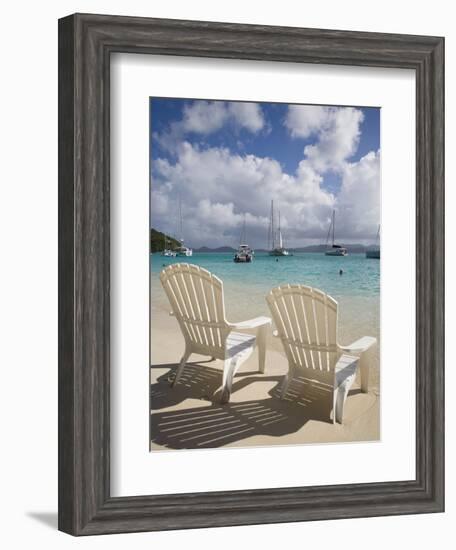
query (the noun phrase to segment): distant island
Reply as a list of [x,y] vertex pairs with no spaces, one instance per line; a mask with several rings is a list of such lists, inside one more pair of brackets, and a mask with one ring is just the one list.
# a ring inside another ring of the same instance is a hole
[[211,248],[204,246],[203,247],[197,248],[194,249],[194,252],[207,253],[232,253],[236,251],[237,250],[232,247],[228,246],[223,246],[215,248]]
[[[216,248],[212,248],[204,246],[199,248],[195,248],[193,252],[208,253],[232,253],[237,252],[235,248],[228,246],[224,246]],[[303,247],[294,248],[290,248],[290,252],[323,252],[327,250],[327,245],[320,244],[318,245],[310,245]],[[364,245],[360,244],[342,244],[341,246],[345,247],[349,252],[354,253],[364,253],[368,247]],[[261,253],[266,253],[269,251],[267,249],[257,248],[254,250]]]
[[[317,245],[311,245],[304,247],[295,248],[290,250],[296,252],[323,252],[327,250],[328,246],[324,244]],[[353,244],[343,244],[339,245],[346,248],[349,253],[364,253],[368,247],[368,246],[361,244],[357,243]]]
[[[165,249],[165,238],[167,242],[167,248],[174,250],[181,246],[181,243],[176,239],[152,228],[150,230],[150,253],[161,252]],[[197,253],[235,253],[236,249],[230,246],[223,246],[212,248],[205,246],[193,249],[193,251]],[[324,252],[328,247],[324,244],[318,244],[316,245],[309,245],[304,247],[290,248],[290,251],[295,252]],[[345,247],[349,253],[365,253],[369,246],[357,243],[353,244],[343,244],[342,242],[341,246]],[[265,249],[255,249],[256,252],[269,252]]]

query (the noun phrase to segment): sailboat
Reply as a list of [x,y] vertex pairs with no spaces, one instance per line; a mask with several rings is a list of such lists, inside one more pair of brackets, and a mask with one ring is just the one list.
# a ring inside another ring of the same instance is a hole
[[162,256],[169,257],[176,257],[176,252],[169,247],[170,242],[166,235],[164,233],[164,248],[162,252]]
[[240,239],[240,243],[238,249],[233,259],[235,263],[250,263],[253,259],[254,251],[247,244],[243,244],[246,242],[246,222],[244,214],[243,230],[242,228]]
[[375,243],[372,247],[369,247],[366,251],[366,258],[376,259],[380,259],[380,246],[379,242],[380,234],[380,226],[379,224]]
[[[325,251],[325,255],[330,256],[344,256],[348,255],[347,249],[339,245],[335,244],[335,210],[333,210],[332,216],[332,220],[328,232],[327,240],[326,242],[327,250]],[[332,243],[331,247],[328,247],[329,238],[331,233],[332,229]]]
[[283,239],[281,230],[280,215],[280,210],[278,216],[278,228],[276,233],[274,222],[274,204],[272,199],[271,202],[271,210],[268,240],[269,256],[291,256],[290,252],[284,247],[283,243]]
[[181,199],[179,196],[179,232],[180,236],[179,240],[182,246],[176,248],[176,255],[179,256],[191,257],[193,253],[192,249],[185,246],[184,247],[183,229],[182,206]]

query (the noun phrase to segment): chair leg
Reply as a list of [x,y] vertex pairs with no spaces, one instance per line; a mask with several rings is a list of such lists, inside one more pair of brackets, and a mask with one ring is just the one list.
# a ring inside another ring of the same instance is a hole
[[291,373],[290,372],[284,377],[281,389],[280,398],[280,399],[284,399],[286,395],[290,381],[291,377]]
[[173,388],[178,382],[181,376],[187,361],[192,353],[190,351],[186,349],[182,357],[178,368],[176,372],[176,375],[173,382],[172,381],[171,385]]
[[368,349],[360,355],[359,362],[360,376],[361,380],[360,381],[361,389],[362,393],[368,393],[369,381],[369,362],[371,349]]
[[265,370],[266,346],[267,330],[269,325],[263,325],[258,329],[257,336],[258,353],[259,365],[259,371],[264,374]]
[[330,421],[332,421],[332,425],[336,423],[336,406],[338,393],[338,389],[337,388],[333,390],[332,398],[329,416]]
[[222,392],[220,402],[223,404],[229,402],[232,388],[232,384],[235,372],[236,372],[237,361],[234,357],[230,359],[226,359],[224,365],[222,387]]
[[337,391],[336,389],[335,395],[336,395],[333,412],[333,423],[337,422],[341,424],[343,423],[343,415],[344,407],[348,394],[348,388],[344,386],[340,386]]

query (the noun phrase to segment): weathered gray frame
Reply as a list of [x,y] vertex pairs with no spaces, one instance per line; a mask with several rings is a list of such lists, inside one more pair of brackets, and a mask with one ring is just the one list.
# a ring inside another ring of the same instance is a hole
[[[80,535],[343,518],[369,516],[439,512],[444,510],[444,91],[444,38],[370,33],[76,14],[59,20],[59,530]],[[407,68],[416,71],[416,385],[416,479],[394,482],[114,498],[110,497],[110,344],[109,195],[110,191],[109,84],[110,56],[112,52],[146,53],[308,63]]]

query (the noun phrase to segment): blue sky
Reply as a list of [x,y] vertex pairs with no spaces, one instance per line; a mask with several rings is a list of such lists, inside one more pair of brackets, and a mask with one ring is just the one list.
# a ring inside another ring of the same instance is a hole
[[184,215],[184,237],[188,246],[236,246],[240,227],[245,215],[252,247],[264,247],[271,198],[280,210],[287,247],[298,247],[324,240],[332,210],[336,209],[340,242],[369,242],[375,234],[380,214],[380,108],[295,105],[272,103],[252,103],[156,98],[150,98],[151,160],[151,226],[176,235],[177,204],[180,198]]

